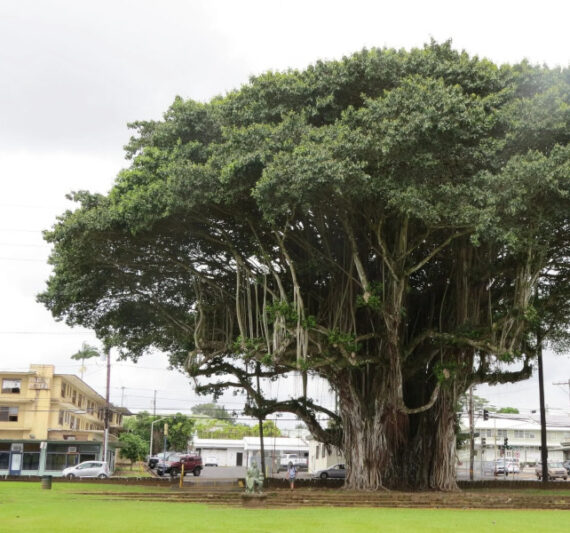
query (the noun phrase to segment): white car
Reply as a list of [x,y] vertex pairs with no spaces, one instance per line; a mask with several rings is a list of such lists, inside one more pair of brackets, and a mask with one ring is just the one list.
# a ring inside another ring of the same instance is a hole
[[218,465],[218,461],[217,457],[211,456],[209,456],[204,459],[204,466],[212,466],[217,467]]
[[62,476],[68,479],[89,477],[102,479],[107,478],[110,476],[108,465],[105,461],[85,461],[74,466],[66,468],[62,472]]
[[506,466],[506,473],[505,470],[505,460],[498,460],[495,462],[494,473],[496,475],[507,475],[510,473],[516,474],[520,473],[520,468],[517,462],[511,461],[507,461]]

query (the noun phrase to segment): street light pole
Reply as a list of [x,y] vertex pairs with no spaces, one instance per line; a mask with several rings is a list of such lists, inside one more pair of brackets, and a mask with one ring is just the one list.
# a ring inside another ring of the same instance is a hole
[[164,417],[159,419],[158,419],[151,422],[150,442],[149,453],[150,456],[154,455],[153,454],[153,430],[154,424],[161,421],[166,419],[168,417]]

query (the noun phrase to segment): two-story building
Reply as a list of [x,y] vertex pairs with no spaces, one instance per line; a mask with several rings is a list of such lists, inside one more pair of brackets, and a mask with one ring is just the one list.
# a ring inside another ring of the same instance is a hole
[[[58,475],[65,468],[86,460],[103,459],[106,400],[76,375],[56,374],[54,365],[31,365],[28,372],[0,371],[0,475]],[[122,424],[122,416],[129,411],[109,406],[109,431],[107,460],[112,471],[118,440],[117,436]]]
[[[476,435],[474,443],[475,461],[492,462],[504,457],[522,464],[533,464],[540,461],[541,430],[540,421],[529,416],[513,414],[500,414],[492,413],[488,420],[476,416],[474,423],[474,431]],[[549,461],[562,461],[570,458],[570,420],[566,417],[555,417],[547,415],[546,420],[546,435]],[[459,462],[465,463],[469,461],[469,443],[465,443],[457,452]],[[464,416],[461,420],[461,426],[464,433],[468,433],[469,421]],[[508,445],[505,451],[505,441]]]

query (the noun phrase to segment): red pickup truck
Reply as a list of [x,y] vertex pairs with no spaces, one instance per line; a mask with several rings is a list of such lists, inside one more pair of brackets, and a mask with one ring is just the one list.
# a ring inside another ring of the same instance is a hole
[[199,476],[203,467],[202,457],[195,454],[185,454],[168,458],[171,459],[160,463],[157,466],[157,474],[160,475],[169,474],[172,476],[180,475],[183,466],[185,475],[191,472],[195,476]]

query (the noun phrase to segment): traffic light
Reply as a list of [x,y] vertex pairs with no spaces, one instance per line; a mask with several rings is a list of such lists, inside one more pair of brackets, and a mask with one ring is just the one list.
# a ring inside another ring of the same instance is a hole
[[504,448],[507,449],[508,449],[508,439],[506,436],[504,439]]
[[487,438],[483,437],[481,439],[481,447],[485,447],[486,445],[486,439]]
[[487,410],[483,410],[483,418],[485,421],[489,419],[489,411]]

